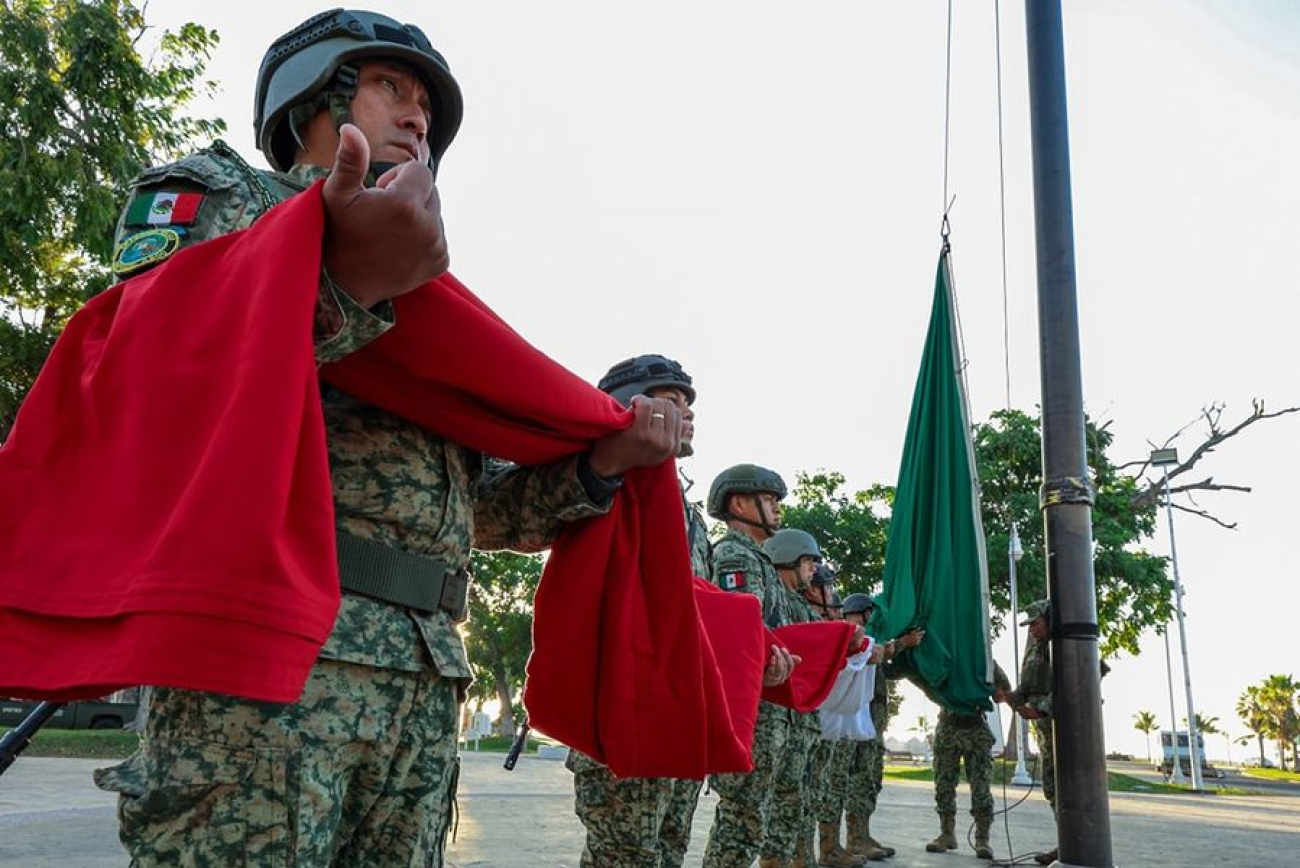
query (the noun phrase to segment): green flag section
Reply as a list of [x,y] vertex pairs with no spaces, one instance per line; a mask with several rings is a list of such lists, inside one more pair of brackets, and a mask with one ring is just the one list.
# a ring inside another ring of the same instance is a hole
[[896,665],[934,701],[954,711],[967,714],[990,709],[992,663],[988,627],[989,598],[986,553],[981,520],[979,492],[966,393],[961,372],[949,249],[946,245],[939,261],[931,318],[912,403],[891,520],[883,580],[884,638],[896,636],[915,626],[928,631],[922,644],[895,657]]

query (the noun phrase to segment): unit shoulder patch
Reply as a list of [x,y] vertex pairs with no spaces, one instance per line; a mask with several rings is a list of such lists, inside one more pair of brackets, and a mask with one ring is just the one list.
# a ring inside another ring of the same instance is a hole
[[740,590],[745,589],[748,585],[747,574],[742,570],[732,570],[719,573],[719,586],[725,590]]
[[115,274],[124,275],[133,273],[168,258],[181,246],[181,234],[173,229],[148,229],[128,236],[119,244],[114,253],[111,269]]

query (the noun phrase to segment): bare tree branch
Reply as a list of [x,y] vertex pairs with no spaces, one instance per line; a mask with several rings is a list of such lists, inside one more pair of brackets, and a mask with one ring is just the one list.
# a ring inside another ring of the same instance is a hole
[[[1177,477],[1187,473],[1200,461],[1223,443],[1257,422],[1299,412],[1299,405],[1272,412],[1266,411],[1262,399],[1252,399],[1252,412],[1236,425],[1225,427],[1222,420],[1226,404],[1215,402],[1203,408],[1198,419],[1184,426],[1165,440],[1161,448],[1168,448],[1197,421],[1204,422],[1208,430],[1203,441],[1193,449],[1190,455],[1176,466],[1169,469],[1170,495],[1183,494],[1199,491],[1234,491],[1249,492],[1251,487],[1214,482],[1213,476],[1199,481],[1175,485],[1171,482]],[[1163,502],[1165,475],[1152,479],[1146,474],[1153,469],[1148,458],[1120,465],[1118,469],[1138,468],[1132,475],[1143,482],[1143,486],[1133,498],[1133,505],[1138,508],[1146,508]],[[1236,527],[1219,520],[1203,510],[1194,510],[1174,504],[1178,508],[1214,521],[1224,527]]]
[[1173,508],[1211,521],[1226,529],[1236,529],[1237,523],[1227,523],[1204,510],[1194,509],[1180,504],[1174,503]]

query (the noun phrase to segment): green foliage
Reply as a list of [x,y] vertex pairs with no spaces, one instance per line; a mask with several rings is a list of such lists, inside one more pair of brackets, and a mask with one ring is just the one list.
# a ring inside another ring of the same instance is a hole
[[1260,686],[1248,686],[1239,697],[1236,708],[1239,717],[1248,730],[1253,733],[1258,743],[1259,755],[1261,766],[1265,760],[1263,739],[1272,735],[1271,721]]
[[[1136,508],[1133,501],[1141,489],[1140,481],[1119,471],[1107,455],[1114,435],[1089,421],[1086,430],[1089,464],[1097,494],[1092,514],[1095,549],[1094,563],[1102,656],[1108,657],[1123,649],[1137,655],[1139,637],[1146,628],[1164,626],[1171,616],[1172,581],[1167,576],[1165,559],[1142,550],[1138,543],[1151,537],[1156,528],[1156,506]],[[974,438],[982,490],[984,523],[989,557],[989,581],[997,628],[1010,600],[1008,550],[1011,522],[1017,525],[1025,556],[1017,564],[1018,598],[1022,605],[1047,596],[1043,528],[1038,502],[1041,479],[1041,440],[1039,420],[1015,409],[994,412],[988,422],[974,426]]]
[[120,759],[128,756],[138,747],[139,737],[136,732],[121,730],[75,730],[61,729],[47,726],[36,733],[27,749],[23,753],[23,759],[34,757],[54,757]]
[[1145,711],[1141,711],[1134,715],[1134,728],[1143,733],[1147,736],[1147,761],[1151,762],[1150,737],[1151,734],[1159,729],[1159,724],[1156,716],[1153,712]]
[[1300,771],[1300,715],[1297,711],[1297,701],[1300,696],[1300,684],[1290,675],[1273,674],[1267,677],[1260,686],[1258,697],[1268,721],[1268,734],[1278,742],[1281,749],[1282,767],[1285,771],[1287,749],[1292,751],[1292,771]]
[[[8,0],[0,5],[0,110],[4,131],[0,139],[0,316],[0,438],[6,433],[15,413],[66,320],[86,299],[108,286],[113,230],[131,178],[148,164],[172,160],[193,142],[222,132],[224,123],[183,117],[181,111],[212,84],[201,79],[207,59],[217,43],[217,34],[192,23],[156,36],[145,27],[142,9],[130,0]],[[141,43],[152,46],[148,60],[141,53]]]
[[893,499],[893,489],[879,485],[851,494],[844,490],[845,477],[837,472],[820,471],[811,474],[800,472],[793,490],[793,500],[783,511],[782,526],[806,530],[817,540],[828,561],[837,571],[837,589],[842,596],[855,592],[873,593],[879,590],[889,523],[888,511]]
[[475,680],[470,689],[470,696],[478,700],[499,699],[502,704],[503,732],[513,735],[514,702],[523,687],[525,668],[531,649],[533,599],[541,577],[542,561],[540,557],[509,552],[476,552],[472,554],[471,566],[475,577],[469,600],[469,620],[465,630],[467,652],[475,667]]

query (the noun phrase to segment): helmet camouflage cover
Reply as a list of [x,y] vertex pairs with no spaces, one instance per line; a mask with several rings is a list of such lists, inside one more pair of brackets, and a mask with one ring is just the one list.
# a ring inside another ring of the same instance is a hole
[[819,562],[822,558],[821,551],[815,539],[807,531],[791,528],[786,528],[777,531],[761,545],[775,566],[793,566],[804,556],[812,557]]
[[783,479],[775,471],[753,464],[739,464],[722,471],[711,484],[707,502],[707,512],[713,518],[726,521],[729,517],[726,507],[728,497],[734,494],[754,494],[766,492],[774,494],[778,499],[784,499],[787,493],[787,489]]
[[670,387],[680,390],[684,395],[688,405],[694,403],[696,395],[691,378],[676,361],[660,355],[646,354],[627,359],[613,366],[598,383],[598,387],[609,394],[625,406],[630,405],[632,397],[638,394],[645,394],[656,388]]
[[356,86],[354,61],[385,59],[408,65],[424,84],[434,111],[428,136],[431,167],[435,167],[457,132],[463,115],[462,96],[445,60],[419,28],[370,11],[333,9],[309,19],[275,41],[263,58],[256,83],[254,131],[257,145],[273,168],[283,171],[291,167],[297,143],[292,127],[294,119],[312,116],[330,106],[329,93],[350,100]]

